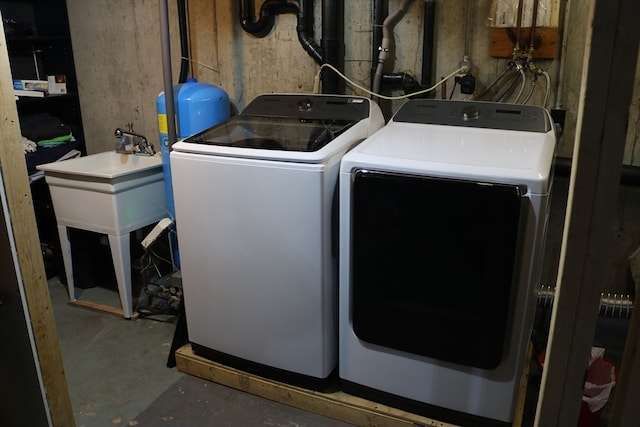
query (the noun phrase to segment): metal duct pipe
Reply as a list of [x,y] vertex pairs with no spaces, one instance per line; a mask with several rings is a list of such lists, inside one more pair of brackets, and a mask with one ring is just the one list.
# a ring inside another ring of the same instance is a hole
[[421,86],[425,87],[429,87],[433,84],[432,77],[432,70],[434,57],[435,11],[435,0],[426,0],[424,3],[424,13],[423,36],[423,48],[422,69]]
[[[601,293],[599,310],[601,315],[612,317],[630,317],[633,311],[633,298],[629,295],[605,293]],[[555,296],[555,287],[544,285],[539,287],[537,291],[538,305],[545,307],[552,307]]]
[[[412,0],[403,0],[396,10],[385,18],[382,27],[382,40],[379,50],[376,71],[374,76],[373,89],[373,93],[379,93],[381,87],[384,65],[388,57],[393,38],[393,29],[398,21],[403,17]],[[377,102],[377,97],[372,98]]]

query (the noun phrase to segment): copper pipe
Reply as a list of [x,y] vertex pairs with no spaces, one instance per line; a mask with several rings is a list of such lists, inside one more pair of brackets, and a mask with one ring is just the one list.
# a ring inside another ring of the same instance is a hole
[[533,55],[535,39],[535,35],[537,23],[538,8],[539,4],[539,0],[533,0],[534,2],[533,7],[533,11],[530,37],[529,48],[529,53]]

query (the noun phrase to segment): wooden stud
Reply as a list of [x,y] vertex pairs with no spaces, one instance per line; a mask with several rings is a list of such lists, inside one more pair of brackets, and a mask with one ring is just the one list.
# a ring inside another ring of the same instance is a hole
[[5,36],[2,23],[0,26],[0,111],[0,165],[6,189],[9,214],[12,219],[12,227],[25,294],[45,390],[53,425],[57,427],[67,427],[76,425],[74,418],[65,375],[44,267],[29,184],[22,144],[15,98],[13,93],[12,80]]
[[585,373],[593,340],[598,314],[601,292],[606,284],[613,245],[612,224],[614,217],[626,137],[627,125],[640,38],[640,28],[636,22],[640,12],[640,3],[636,0],[592,0],[590,19],[585,27],[588,32],[572,169],[559,272],[552,317],[552,322],[535,422],[536,426],[572,426],[577,424]]

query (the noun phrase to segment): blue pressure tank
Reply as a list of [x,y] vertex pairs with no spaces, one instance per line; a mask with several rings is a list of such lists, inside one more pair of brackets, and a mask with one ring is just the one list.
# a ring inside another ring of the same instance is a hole
[[[183,139],[194,134],[227,120],[230,114],[229,98],[226,92],[219,87],[210,84],[198,82],[195,78],[190,78],[184,83],[175,85],[173,89],[176,119],[176,131],[178,139]],[[168,126],[164,91],[157,98],[157,110],[160,141],[167,206],[171,218],[175,218],[175,211],[171,179],[168,133]]]
[[[173,89],[177,139],[182,139],[214,126],[228,119],[230,115],[230,106],[228,96],[224,90],[211,84],[197,82],[197,79],[190,78],[184,83],[175,85]],[[156,102],[160,143],[163,169],[163,175],[168,213],[171,219],[175,219],[175,210],[171,176],[167,113],[164,92],[160,92]],[[175,233],[171,233],[169,237],[172,250],[173,262],[176,267],[180,268],[180,260]]]

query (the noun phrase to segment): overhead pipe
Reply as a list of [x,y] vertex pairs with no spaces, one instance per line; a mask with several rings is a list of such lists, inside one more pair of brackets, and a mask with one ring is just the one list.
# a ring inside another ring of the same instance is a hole
[[296,29],[298,34],[298,38],[302,46],[309,55],[314,59],[316,63],[320,64],[324,63],[323,53],[320,47],[313,38],[313,2],[309,0],[299,0],[299,9],[297,13],[297,25]]
[[[380,93],[382,81],[384,65],[388,57],[393,38],[393,29],[395,25],[405,14],[408,7],[412,0],[403,0],[397,9],[386,17],[382,26],[382,38],[378,54],[378,58],[376,70],[374,77],[373,88],[373,93]],[[377,102],[379,97],[372,98]]]
[[291,13],[298,13],[300,9],[299,2],[295,0],[265,0],[261,6],[259,14],[259,19],[255,21],[255,6],[253,0],[241,0],[240,20],[242,28],[247,32],[258,37],[264,37],[270,32],[274,24],[274,17],[276,14]]
[[[166,110],[166,114],[169,119],[175,117],[172,69],[171,63],[170,38],[168,12],[168,0],[162,0],[159,2],[160,14],[161,40],[163,79],[164,87]],[[170,150],[173,143],[177,140],[177,136],[175,120],[167,120],[168,140],[168,149]]]
[[[293,13],[297,15],[297,25],[296,29],[299,41],[306,52],[320,65],[326,63],[331,64],[339,70],[343,70],[343,36],[342,31],[343,15],[337,5],[343,6],[343,2],[336,0],[324,0],[322,8],[322,48],[313,38],[313,0],[267,0],[261,5],[259,18],[256,22],[254,0],[241,0],[240,4],[241,8],[240,18],[241,26],[245,31],[258,37],[265,37],[273,27],[275,14]],[[322,80],[322,93],[340,93],[340,81],[334,73],[323,73]]]
[[432,71],[434,56],[434,49],[435,5],[435,0],[426,0],[424,3],[424,13],[423,36],[422,75],[421,80],[421,86],[425,87],[429,87],[433,84],[432,77]]
[[[344,2],[335,0],[324,0],[322,4],[322,36],[321,40],[322,50],[322,62],[332,65],[339,70],[344,69],[344,40],[343,36],[344,18]],[[324,74],[322,82],[322,93],[338,94],[343,92],[343,86],[342,81],[334,72]]]
[[178,83],[184,83],[188,76],[190,68],[189,57],[190,59],[188,27],[187,16],[188,16],[187,9],[187,0],[177,0],[177,4],[179,25],[179,29],[181,52],[181,62]]
[[[640,167],[636,166],[623,164],[620,179],[620,185],[640,187]],[[566,177],[570,177],[573,160],[569,157],[563,157],[557,156],[554,161],[554,174],[557,176]]]
[[371,58],[370,88],[373,92],[374,86],[374,78],[376,71],[379,51],[382,41],[382,27],[384,20],[387,15],[387,1],[383,0],[374,0],[372,8],[372,42],[371,49],[372,47]]

